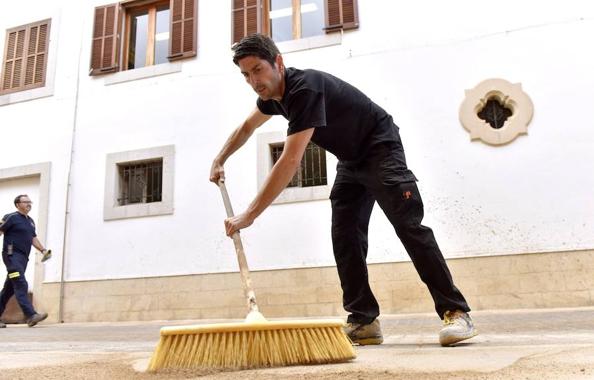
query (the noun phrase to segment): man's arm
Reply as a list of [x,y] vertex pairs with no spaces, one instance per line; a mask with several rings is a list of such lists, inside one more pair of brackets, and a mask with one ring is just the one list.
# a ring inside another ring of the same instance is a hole
[[271,115],[264,114],[256,107],[248,117],[229,137],[221,150],[213,161],[211,169],[210,178],[210,182],[218,183],[219,178],[224,179],[224,170],[223,166],[227,159],[246,142],[253,133],[255,129],[271,118]]
[[45,249],[37,237],[34,237],[32,241],[32,245],[39,251],[43,253],[45,250]]
[[255,198],[244,213],[225,220],[226,235],[230,236],[235,232],[243,228],[250,226],[253,222],[272,202],[290,182],[299,167],[305,150],[314,132],[314,127],[294,134],[287,137],[281,156],[273,167],[262,187]]

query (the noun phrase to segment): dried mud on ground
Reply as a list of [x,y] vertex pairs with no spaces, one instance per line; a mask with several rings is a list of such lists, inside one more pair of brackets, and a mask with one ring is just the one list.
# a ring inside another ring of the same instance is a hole
[[[344,380],[348,379],[367,380],[399,380],[408,379],[421,380],[430,379],[443,380],[447,379],[462,380],[504,380],[512,379],[535,380],[579,380],[594,379],[594,371],[589,360],[594,354],[594,349],[587,349],[586,352],[578,350],[571,352],[555,350],[551,353],[522,359],[503,369],[492,372],[428,372],[406,371],[375,371],[364,368],[358,369],[358,363],[317,366],[302,366],[240,371],[166,371],[155,373],[138,372],[134,368],[134,359],[122,359],[122,355],[114,355],[94,361],[60,366],[51,366],[4,370],[0,374],[0,379],[14,379],[81,380],[158,380],[189,379],[212,380],[241,380],[245,379],[272,380]],[[567,361],[567,357],[573,358]]]

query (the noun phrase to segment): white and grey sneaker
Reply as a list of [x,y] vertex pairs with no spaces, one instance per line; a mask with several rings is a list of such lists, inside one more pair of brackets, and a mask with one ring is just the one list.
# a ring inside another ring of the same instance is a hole
[[478,333],[475,328],[472,320],[468,313],[458,310],[453,311],[446,311],[444,315],[444,326],[441,330],[439,336],[439,341],[442,346],[449,346],[464,340],[469,339],[477,335]]
[[348,323],[343,329],[345,333],[349,338],[353,344],[364,345],[377,345],[383,343],[383,337],[380,325],[379,320],[375,319],[371,324]]

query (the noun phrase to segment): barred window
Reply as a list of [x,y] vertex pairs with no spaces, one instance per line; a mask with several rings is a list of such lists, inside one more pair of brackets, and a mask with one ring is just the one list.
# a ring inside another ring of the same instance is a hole
[[[307,187],[327,185],[326,157],[325,150],[315,144],[310,142],[306,148],[301,163],[300,168],[292,179],[287,187]],[[284,143],[279,144],[274,144],[270,145],[270,150],[272,158],[272,163],[275,164],[282,154],[284,147]]]
[[163,158],[142,162],[124,163],[118,164],[119,182],[119,190],[118,205],[122,206],[130,204],[160,202],[162,197],[162,184]]

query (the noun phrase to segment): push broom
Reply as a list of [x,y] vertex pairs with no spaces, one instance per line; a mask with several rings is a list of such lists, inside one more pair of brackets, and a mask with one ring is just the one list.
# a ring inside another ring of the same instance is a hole
[[[350,340],[343,331],[344,322],[339,319],[322,320],[268,321],[259,311],[252,285],[240,236],[237,231],[232,236],[239,264],[240,272],[248,306],[248,313],[245,322],[165,327],[160,329],[160,339],[149,364],[149,372],[164,369],[197,369],[201,368],[222,369],[241,369],[306,364],[319,364],[344,362],[354,358],[355,353]],[[221,179],[219,186],[228,217],[233,217],[233,212],[228,194],[224,183]]]

